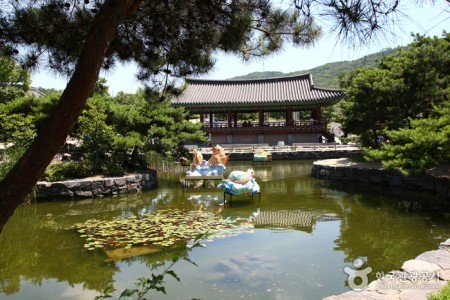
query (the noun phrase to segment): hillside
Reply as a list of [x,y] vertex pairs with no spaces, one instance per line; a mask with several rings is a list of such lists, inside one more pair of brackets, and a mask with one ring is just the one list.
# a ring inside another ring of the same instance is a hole
[[310,69],[287,73],[277,71],[255,72],[246,75],[230,78],[233,79],[259,79],[298,75],[310,73],[314,76],[314,84],[320,87],[335,88],[339,88],[338,76],[342,73],[347,73],[358,67],[376,67],[382,57],[388,56],[394,54],[398,49],[387,49],[374,54],[368,55],[356,60],[350,61],[343,61],[330,63]]

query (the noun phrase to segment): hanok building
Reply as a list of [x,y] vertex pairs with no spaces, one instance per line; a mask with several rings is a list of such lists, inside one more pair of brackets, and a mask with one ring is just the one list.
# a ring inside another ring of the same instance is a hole
[[[297,76],[265,79],[241,80],[212,80],[186,79],[186,88],[180,95],[172,100],[172,104],[176,107],[184,107],[192,115],[199,115],[199,119],[204,125],[204,131],[211,136],[215,144],[285,144],[318,142],[320,136],[327,136],[327,125],[321,114],[322,108],[336,104],[345,96],[343,90],[320,88],[314,86],[313,79],[311,74]],[[249,121],[237,118],[244,113],[256,113],[258,121]],[[267,118],[268,113],[279,112],[285,120],[272,121]]]

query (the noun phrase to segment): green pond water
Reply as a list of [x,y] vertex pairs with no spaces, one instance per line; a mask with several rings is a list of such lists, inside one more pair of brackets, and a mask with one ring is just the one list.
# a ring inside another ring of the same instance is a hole
[[403,262],[429,250],[437,250],[439,243],[450,237],[450,208],[431,195],[391,189],[383,187],[350,183],[335,183],[312,178],[310,174],[312,161],[276,161],[271,165],[260,166],[247,162],[230,162],[226,170],[244,170],[253,166],[262,192],[261,201],[244,196],[235,196],[231,207],[222,207],[223,193],[215,188],[183,188],[177,174],[159,176],[159,188],[136,195],[94,199],[39,202],[21,206],[0,235],[0,299],[92,299],[110,284],[120,291],[133,287],[138,278],[158,274],[163,269],[151,267],[156,263],[172,259],[173,252],[169,251],[124,258],[120,261],[111,261],[103,251],[88,251],[83,248],[85,240],[77,233],[69,229],[73,224],[91,219],[108,220],[149,213],[165,208],[211,211],[223,218],[247,220],[255,229],[235,236],[205,241],[205,248],[194,248],[188,256],[197,266],[184,261],[176,263],[173,269],[182,282],[168,277],[165,284],[167,295],[151,291],[149,299],[317,299],[351,290],[347,283],[348,275],[342,270],[346,267],[354,268],[353,261],[359,257],[366,263],[360,268],[371,267],[370,279],[375,281],[377,272],[381,273],[400,268]]

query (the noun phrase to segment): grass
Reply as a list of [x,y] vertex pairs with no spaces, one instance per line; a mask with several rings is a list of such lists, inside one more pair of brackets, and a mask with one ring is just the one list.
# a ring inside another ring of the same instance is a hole
[[438,292],[432,294],[427,298],[430,300],[446,300],[450,299],[450,283],[447,284],[447,285]]

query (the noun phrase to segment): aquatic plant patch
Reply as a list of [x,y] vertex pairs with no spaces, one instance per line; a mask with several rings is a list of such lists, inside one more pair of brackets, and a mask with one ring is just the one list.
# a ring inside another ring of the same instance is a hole
[[84,246],[87,250],[125,248],[129,248],[137,246],[146,246],[169,247],[179,242],[187,242],[194,239],[200,235],[208,236],[207,241],[211,241],[215,238],[221,238],[238,235],[243,232],[252,232],[253,226],[246,222],[239,222],[222,218],[210,212],[204,212],[173,209],[168,209],[155,211],[147,215],[141,215],[127,218],[108,220],[110,221],[92,219],[82,223],[77,223],[73,227],[81,236],[87,240]]

